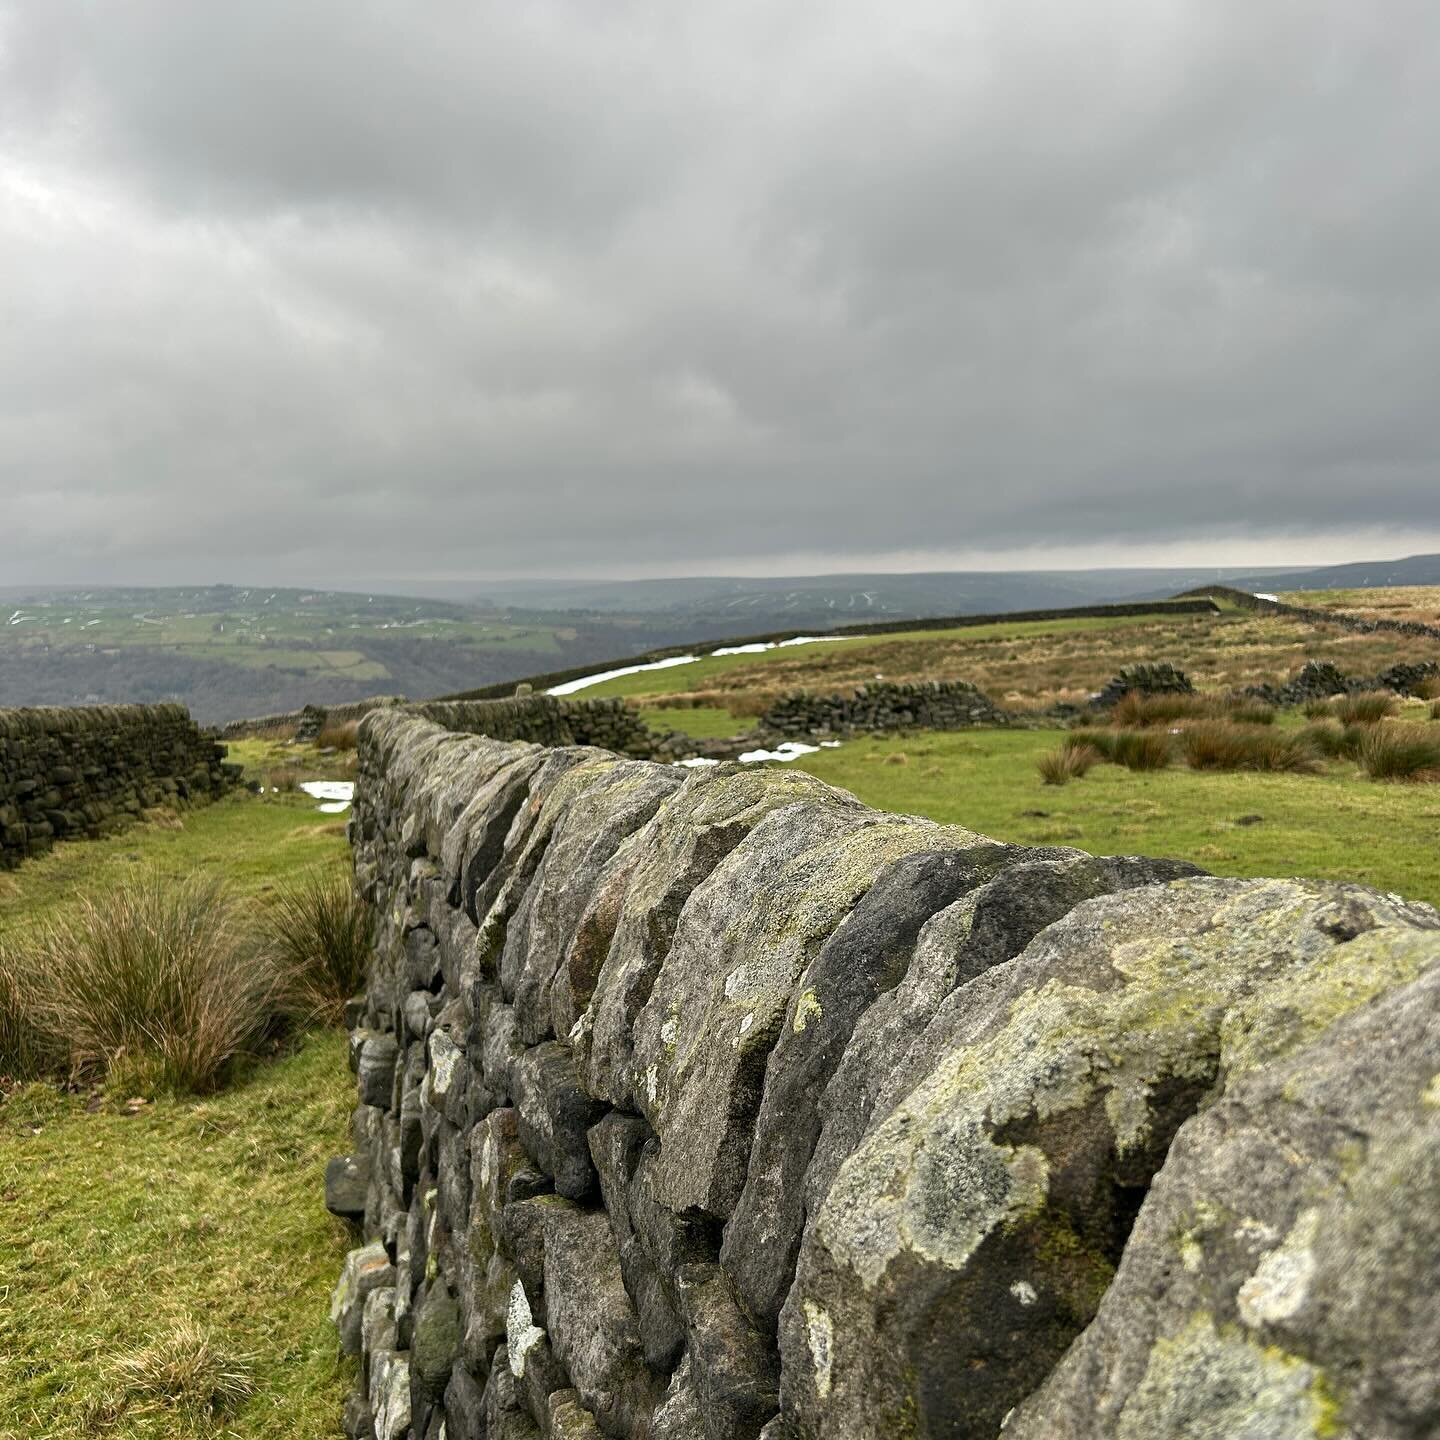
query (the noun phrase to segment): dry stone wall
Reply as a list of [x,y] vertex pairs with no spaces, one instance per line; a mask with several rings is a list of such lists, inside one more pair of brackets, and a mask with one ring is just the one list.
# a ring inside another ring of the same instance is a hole
[[823,695],[798,692],[783,697],[761,720],[762,730],[788,738],[830,734],[885,733],[914,729],[952,730],[1007,725],[1010,717],[974,685],[963,681],[939,681],[908,684],[878,682],[857,688],[853,693]]
[[346,1428],[382,1440],[528,1440],[608,1436],[637,1440],[858,1440],[862,1437],[1108,1437],[1147,1440],[1214,1435],[1410,1440],[1436,1434],[1440,1351],[1440,913],[1353,885],[1212,879],[1185,863],[1009,845],[959,828],[879,812],[799,771],[723,766],[691,773],[586,747],[500,742],[388,710],[364,721],[352,835],[357,885],[375,909],[375,961],[368,993],[352,1007],[351,1053],[359,1092],[351,1154],[331,1162],[326,1203],[360,1227],[332,1306],[344,1348],[362,1359]]
[[12,868],[27,856],[43,852],[57,839],[95,837],[119,827],[148,806],[212,798],[234,783],[234,773],[223,764],[224,748],[202,733],[182,705],[163,704],[151,706],[104,706],[77,708],[0,709],[0,868]]

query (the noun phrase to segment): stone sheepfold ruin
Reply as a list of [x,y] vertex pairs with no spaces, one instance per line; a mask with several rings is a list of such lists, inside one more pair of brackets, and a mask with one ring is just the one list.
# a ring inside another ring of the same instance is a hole
[[1440,1428],[1440,913],[1354,885],[1217,879],[1179,862],[1007,845],[953,826],[877,812],[802,772],[726,766],[690,771],[583,747],[547,748],[458,733],[395,709],[364,720],[352,837],[358,888],[374,907],[377,940],[370,992],[353,1007],[354,1153],[331,1162],[326,1203],[363,1227],[335,1292],[333,1315],[362,1372],[345,1417],[351,1435],[457,1440],[615,1436],[635,1440],[947,1436],[1039,1440],[1221,1436],[1419,1440]]

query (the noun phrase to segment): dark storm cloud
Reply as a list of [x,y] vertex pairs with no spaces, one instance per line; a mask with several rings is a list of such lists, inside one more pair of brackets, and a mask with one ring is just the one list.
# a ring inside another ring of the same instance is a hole
[[1135,547],[1202,540],[1382,532],[1417,547],[1440,542],[1440,414],[1431,397],[1440,354],[1439,10],[1423,3],[1202,0],[860,4],[400,4],[393,0],[254,0],[240,7],[175,0],[0,2],[0,575],[21,579],[290,579],[704,568],[802,555],[839,564],[899,553],[963,556],[1069,546],[1103,559]]

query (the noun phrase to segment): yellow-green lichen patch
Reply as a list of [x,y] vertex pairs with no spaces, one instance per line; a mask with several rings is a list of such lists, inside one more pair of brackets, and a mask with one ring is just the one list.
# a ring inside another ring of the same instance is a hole
[[820,1001],[813,988],[807,988],[798,996],[792,1027],[796,1034],[802,1033],[811,1019],[820,1017],[823,1013]]
[[1175,1337],[1160,1339],[1152,1346],[1145,1375],[1125,1405],[1116,1430],[1117,1440],[1153,1440],[1157,1436],[1270,1436],[1294,1440],[1331,1434],[1336,1410],[1320,1369],[1276,1347],[1259,1346],[1232,1326],[1218,1331],[1208,1315],[1197,1315]]
[[1221,1027],[1222,1063],[1227,1082],[1291,1053],[1348,1013],[1415,978],[1426,965],[1440,959],[1440,932],[1384,928],[1370,931],[1330,949],[1302,971],[1287,975],[1233,1006]]

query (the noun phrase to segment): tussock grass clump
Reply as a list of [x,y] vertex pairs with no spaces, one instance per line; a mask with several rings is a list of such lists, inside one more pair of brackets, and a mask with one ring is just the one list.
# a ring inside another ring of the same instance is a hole
[[1329,699],[1318,699],[1305,702],[1302,712],[1307,719],[1314,721],[1321,721],[1334,718],[1335,714]]
[[1274,708],[1259,701],[1241,697],[1237,697],[1226,702],[1224,713],[1227,718],[1237,724],[1261,725],[1268,726],[1274,724],[1276,716]]
[[1431,704],[1429,712],[1429,716],[1432,721],[1440,721],[1440,699]]
[[1127,693],[1110,709],[1110,722],[1119,727],[1142,728],[1180,723],[1200,719],[1227,719],[1240,723],[1267,725],[1274,723],[1275,713],[1273,708],[1258,701],[1242,696],[1190,694],[1157,694],[1145,695],[1132,691]]
[[1394,724],[1381,724],[1370,727],[1361,745],[1358,758],[1366,774],[1373,779],[1440,779],[1440,741],[1408,725]]
[[1166,768],[1173,758],[1172,738],[1169,734],[1147,729],[1086,729],[1072,732],[1066,736],[1062,749],[1087,748],[1094,750],[1105,761],[1141,771]]
[[0,1079],[29,1080],[63,1067],[64,1059],[59,1040],[37,1008],[37,985],[19,949],[0,940]]
[[218,1344],[206,1329],[187,1319],[154,1344],[117,1359],[111,1367],[114,1394],[93,1419],[98,1424],[112,1423],[123,1415],[173,1411],[197,1420],[231,1410],[254,1394],[255,1386],[250,1374],[251,1357],[235,1354]]
[[1424,679],[1415,686],[1413,692],[1416,697],[1425,700],[1440,701],[1440,676]]
[[254,1049],[284,1005],[288,981],[281,968],[246,934],[234,904],[219,882],[197,877],[176,883],[150,871],[100,897],[83,895],[42,928],[19,960],[33,1018],[48,1044],[59,1046],[72,1073],[102,1076],[116,1066],[138,1068],[160,1086],[182,1091],[206,1091],[216,1087],[230,1061]]
[[1331,711],[1343,724],[1377,724],[1395,713],[1397,706],[1396,696],[1383,692],[1361,692],[1338,697],[1332,702]]
[[283,890],[270,900],[261,923],[264,945],[277,968],[287,976],[291,1003],[305,1020],[339,1021],[346,999],[364,987],[370,951],[370,917],[367,907],[355,894],[347,871],[342,866],[318,872]]
[[1314,773],[1321,768],[1320,752],[1303,731],[1289,734],[1219,721],[1188,725],[1179,738],[1180,749],[1189,767],[1198,770],[1243,770],[1297,773]]
[[1073,744],[1066,742],[1056,750],[1040,757],[1036,763],[1038,772],[1046,785],[1063,785],[1073,778],[1081,778],[1096,764],[1101,763],[1104,758],[1096,748],[1087,744]]
[[1062,743],[1062,748],[1071,749],[1082,748],[1092,750],[1098,754],[1103,761],[1115,762],[1115,743],[1118,732],[1098,729],[1083,729],[1074,731],[1067,735]]
[[353,720],[343,723],[327,723],[318,733],[315,743],[318,748],[332,748],[338,751],[352,751],[357,749],[359,720]]
[[1174,757],[1172,738],[1167,734],[1151,730],[1117,731],[1111,757],[1114,762],[1134,771],[1152,771],[1167,768]]

